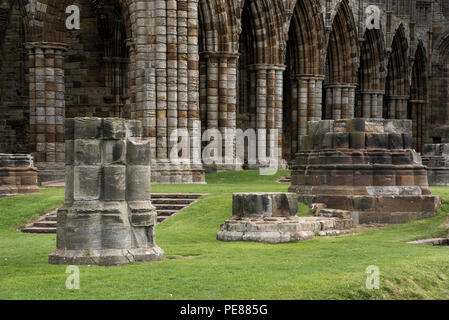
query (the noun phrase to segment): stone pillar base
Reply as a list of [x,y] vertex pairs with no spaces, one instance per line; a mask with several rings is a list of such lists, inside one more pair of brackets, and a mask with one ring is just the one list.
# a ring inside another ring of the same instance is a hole
[[147,248],[125,249],[113,249],[91,250],[71,250],[57,249],[49,255],[49,263],[59,265],[91,265],[110,266],[123,265],[134,262],[149,262],[162,260],[165,256],[163,250],[157,246]]
[[174,164],[174,163],[158,161],[152,163],[152,173],[151,180],[153,184],[206,184],[205,177],[205,171],[202,166],[197,166],[189,164]]
[[308,204],[323,203],[329,208],[350,211],[357,216],[360,224],[380,223],[385,224],[401,223],[416,219],[434,216],[441,203],[440,196],[432,196],[428,184],[426,167],[422,165],[421,158],[412,148],[412,124],[410,120],[399,120],[361,119],[309,122],[309,135],[303,137],[305,150],[296,155],[292,176],[292,184],[288,191],[297,193],[300,200]]
[[423,164],[428,167],[428,179],[429,185],[434,186],[449,186],[449,143],[444,143],[442,144],[432,144],[424,145],[422,158]]

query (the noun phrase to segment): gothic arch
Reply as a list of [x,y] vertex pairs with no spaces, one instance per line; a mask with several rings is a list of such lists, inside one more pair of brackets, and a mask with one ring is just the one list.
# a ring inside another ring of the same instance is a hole
[[381,30],[372,29],[372,30],[367,29],[364,35],[364,39],[361,45],[360,52],[360,65],[358,74],[359,84],[357,95],[356,112],[355,111],[356,117],[377,118],[382,118],[384,89],[385,71],[384,73],[385,48],[384,37]]
[[408,88],[408,43],[403,24],[401,24],[397,30],[393,39],[388,65],[388,71],[386,81],[386,98],[384,104],[384,117],[392,119],[407,119],[407,104],[409,91]]
[[326,72],[325,90],[323,96],[324,105],[323,116],[328,119],[336,119],[353,118],[355,109],[355,90],[357,82],[357,74],[359,61],[359,57],[357,41],[357,29],[351,7],[347,0],[344,0],[339,3],[332,25],[327,47]]
[[284,32],[284,21],[283,8],[277,0],[258,0],[250,1],[248,0],[243,3],[242,12],[242,36],[247,36],[247,44],[250,53],[249,58],[251,64],[271,64],[275,65],[284,63],[284,53],[285,49]]
[[357,44],[357,30],[352,10],[347,0],[342,0],[338,6],[337,12],[333,21],[331,33],[329,37],[327,56],[329,66],[329,79],[330,83],[351,83],[353,84],[357,82],[358,47]]
[[284,159],[293,161],[294,155],[301,149],[301,137],[307,134],[307,121],[322,120],[322,87],[324,76],[324,70],[321,60],[325,45],[325,39],[324,22],[319,2],[314,0],[300,0],[294,5],[293,12],[288,32],[288,38],[286,60],[286,71],[284,75],[284,85],[283,130],[284,140],[283,147]]
[[228,5],[220,4],[220,1],[216,0],[200,0],[199,5],[199,24],[200,28],[199,33],[200,52],[234,52],[238,43],[239,25],[239,14],[238,1],[234,0],[228,1]]

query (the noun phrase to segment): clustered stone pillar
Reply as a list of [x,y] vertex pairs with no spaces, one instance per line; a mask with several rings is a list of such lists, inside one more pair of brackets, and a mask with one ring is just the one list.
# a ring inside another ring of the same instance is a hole
[[47,181],[63,179],[64,173],[64,134],[65,100],[64,59],[65,45],[57,43],[27,43],[28,50],[30,110],[30,149],[35,159],[39,172],[39,180],[44,182]]
[[408,117],[408,112],[407,110],[409,97],[407,96],[388,96],[387,99],[387,110],[384,110],[384,114],[385,118],[392,119],[407,119]]
[[357,100],[359,104],[356,109],[356,117],[363,118],[379,118],[377,119],[383,118],[383,102],[384,92],[371,90],[364,90],[359,93],[359,99]]
[[335,120],[344,119],[350,119],[354,118],[355,114],[355,90],[356,86],[349,84],[330,84],[326,86],[326,118]]
[[322,89],[324,78],[323,76],[316,76],[298,75],[297,80],[294,84],[292,94],[293,99],[292,116],[292,154],[294,154],[301,149],[300,143],[301,141],[301,137],[307,135],[307,122],[320,120],[322,116]]
[[[152,143],[153,179],[159,183],[205,183],[205,178],[201,162],[196,161],[200,150],[200,130],[195,129],[199,122],[199,65],[198,42],[198,0],[186,0],[182,1],[170,0],[157,0],[155,1],[140,1],[134,9],[135,13],[137,41],[136,45],[137,55],[137,69],[144,75],[141,79],[137,78],[137,88],[143,88],[142,93],[137,93],[138,109],[143,99],[143,109],[137,111],[137,118],[143,120],[144,134]],[[176,145],[183,149],[182,164],[172,160],[171,154]],[[178,137],[182,138],[178,145]],[[191,144],[187,145],[188,137]],[[140,28],[145,25],[150,28]],[[145,34],[145,29],[150,34]]]
[[150,200],[151,159],[149,141],[141,139],[142,129],[140,121],[108,118],[78,118],[66,120],[66,197],[64,205],[58,210],[57,239],[57,248],[49,257],[50,264],[62,264],[117,265],[137,261],[150,261],[159,260],[164,257],[164,253],[155,243],[156,210]]
[[[223,146],[222,155],[225,156],[227,151],[230,156],[234,156],[235,150],[236,114],[237,88],[237,66],[238,54],[222,52],[204,52],[201,67],[202,81],[200,89],[201,95],[200,99],[201,103],[201,117],[203,125],[202,130],[213,129],[219,130],[222,135],[223,141]],[[232,163],[213,164],[211,170],[233,170],[238,169],[238,165],[233,160]],[[225,149],[231,147],[231,151]]]
[[[281,150],[283,143],[282,125],[283,119],[283,72],[285,69],[285,65],[275,65],[257,64],[249,67],[250,71],[253,75],[250,75],[251,83],[254,79],[255,88],[250,89],[255,95],[254,101],[250,103],[250,123],[255,125],[254,129],[261,132],[266,131],[266,140],[258,138],[257,147],[259,158],[258,166],[264,166],[268,163],[262,163],[260,156],[266,155],[267,159],[275,157],[280,163],[282,160],[282,154]],[[277,142],[278,150],[272,150],[273,144]],[[277,130],[277,135],[274,137],[274,130]],[[272,152],[277,152],[276,156]]]

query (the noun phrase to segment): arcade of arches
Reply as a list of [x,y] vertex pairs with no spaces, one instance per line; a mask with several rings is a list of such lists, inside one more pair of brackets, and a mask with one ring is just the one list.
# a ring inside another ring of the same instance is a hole
[[[187,148],[192,156],[201,150],[201,131],[212,129],[220,131],[226,139],[238,129],[265,129],[267,138],[258,140],[256,149],[270,155],[270,134],[276,132],[275,139],[281,148],[281,163],[286,167],[301,148],[301,137],[307,134],[307,122],[322,119],[369,118],[412,119],[415,148],[420,152],[426,143],[449,142],[449,7],[441,0],[372,1],[350,0],[24,0],[0,0],[0,153],[32,153],[39,169],[41,181],[54,180],[64,174],[64,119],[76,117],[117,117],[142,120],[143,136],[151,141],[154,181],[161,183],[204,183],[204,170],[241,169],[242,163],[203,165],[199,163],[171,163],[170,150],[177,142],[172,133],[185,132],[192,138]],[[381,9],[381,29],[367,29],[365,25],[365,8],[373,3]],[[81,14],[80,30],[66,30],[66,8],[73,4],[79,6]]]

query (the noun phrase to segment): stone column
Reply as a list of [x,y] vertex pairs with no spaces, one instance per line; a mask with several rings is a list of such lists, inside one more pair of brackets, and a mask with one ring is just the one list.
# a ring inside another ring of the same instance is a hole
[[193,183],[199,183],[204,182],[204,178],[201,160],[201,133],[200,104],[200,97],[199,93],[200,87],[200,76],[198,34],[198,0],[188,0],[187,5],[187,23],[186,27],[187,35],[187,77],[188,83],[187,87],[188,117],[188,127],[190,134],[190,145],[192,162],[191,165]]
[[[326,88],[326,109],[327,117],[335,120],[344,119],[350,119],[354,118],[355,114],[355,90],[356,86],[351,84],[329,84]],[[362,107],[363,113],[368,112]]]
[[202,114],[203,130],[210,129],[218,129],[222,135],[223,148],[222,153],[223,158],[221,163],[217,163],[208,166],[209,171],[224,170],[232,170],[239,169],[234,161],[235,149],[236,116],[237,86],[237,64],[238,54],[223,52],[202,52],[203,59],[202,74],[204,75],[201,84],[202,100],[208,102],[202,105]]
[[362,90],[360,93],[361,100],[362,114],[362,118],[376,118],[378,119],[383,118],[383,98],[384,92],[373,90]]
[[141,140],[142,128],[140,121],[106,118],[77,118],[66,120],[66,190],[65,203],[58,211],[57,248],[49,257],[49,263],[54,264],[89,265],[114,265],[127,264],[134,261],[156,261],[164,258],[164,252],[155,243],[156,210],[150,200],[151,158],[149,140]]
[[[266,139],[258,139],[257,145],[258,155],[262,155],[271,156],[270,152],[272,152],[270,144],[270,137],[274,130],[278,130],[277,141],[279,151],[277,156],[280,162],[282,159],[282,152],[280,151],[282,147],[283,93],[283,72],[286,66],[280,65],[275,65],[255,64],[248,68],[255,73],[256,82],[255,93],[255,104],[256,110],[254,110],[250,104],[250,114],[254,112],[255,123],[255,127],[258,137],[265,129],[266,135]],[[258,166],[264,166],[264,163],[259,163]]]
[[30,106],[30,148],[35,159],[39,172],[39,180],[42,182],[63,179],[64,173],[64,134],[65,100],[64,59],[65,45],[57,43],[27,43],[29,72]]
[[324,77],[319,75],[297,75],[298,86],[296,99],[295,100],[297,103],[293,105],[296,106],[296,125],[295,129],[298,148],[294,149],[294,153],[298,152],[301,148],[300,144],[303,136],[307,135],[307,125],[308,121],[316,121],[321,120],[322,114],[322,88]]
[[291,154],[293,159],[294,154],[299,150],[298,133],[298,118],[299,120],[298,113],[298,80],[292,77],[289,82],[292,84],[291,94],[292,98],[291,103],[292,104],[291,111],[291,121],[292,127],[290,128],[291,132]]
[[391,119],[407,119],[408,117],[408,113],[407,109],[409,97],[407,96],[388,96],[388,118]]

